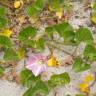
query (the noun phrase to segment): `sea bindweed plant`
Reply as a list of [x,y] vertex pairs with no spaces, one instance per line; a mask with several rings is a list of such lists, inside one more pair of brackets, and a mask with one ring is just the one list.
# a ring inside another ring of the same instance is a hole
[[[45,81],[41,79],[41,74],[45,72],[47,72],[48,67],[55,67],[62,66],[61,61],[56,58],[53,53],[54,49],[57,49],[65,53],[71,57],[73,61],[72,64],[72,70],[77,73],[85,71],[91,68],[91,64],[95,61],[96,61],[96,49],[95,42],[93,36],[93,32],[88,28],[83,26],[77,29],[73,28],[73,26],[66,19],[63,15],[68,11],[67,15],[73,10],[73,6],[71,0],[65,1],[67,0],[19,0],[11,1],[5,0],[5,3],[1,0],[0,3],[0,52],[4,52],[3,59],[0,60],[0,78],[4,75],[6,75],[4,65],[2,64],[6,63],[4,64],[12,63],[10,64],[16,67],[17,63],[23,59],[26,60],[27,57],[27,62],[25,62],[24,70],[22,70],[20,74],[19,81],[22,85],[28,87],[28,90],[22,95],[25,96],[35,96],[39,93],[44,94],[44,96],[47,96],[51,90],[52,89],[58,86],[65,86],[65,85],[70,83],[71,79],[70,75],[66,72],[59,74],[55,74],[51,76],[49,80],[45,80]],[[76,47],[77,50],[78,46],[82,43],[86,45],[84,50],[82,56],[75,56],[75,53],[73,54],[59,47],[59,45],[72,46]],[[46,24],[47,25],[41,35],[38,33],[40,28],[35,25],[39,23],[42,25]],[[46,45],[50,50],[51,55],[47,56],[43,56],[41,53],[45,50]],[[84,91],[87,85],[88,89],[87,95],[89,92],[90,86],[86,83],[84,82],[83,86],[81,83],[80,88],[80,89]],[[42,23],[42,18],[45,19],[45,22],[51,18],[55,23],[51,23],[49,26],[49,23]],[[34,54],[31,57],[27,54],[30,49]],[[56,34],[60,37],[58,40],[54,39],[54,35],[56,35]],[[96,5],[95,2],[92,6],[92,9],[95,10]],[[95,21],[96,16],[91,18],[94,23],[95,23],[96,19]],[[84,96],[86,95],[78,94],[75,96]],[[64,39],[62,40],[64,41],[59,41],[60,38]],[[31,20],[35,21],[33,22],[29,21]],[[16,77],[16,71],[15,73],[15,79]],[[47,14],[43,16],[42,14],[46,14],[45,13]],[[94,13],[92,13],[93,17]],[[94,82],[96,81],[94,78]],[[53,19],[56,18],[56,20]],[[39,34],[40,36],[37,35]]]

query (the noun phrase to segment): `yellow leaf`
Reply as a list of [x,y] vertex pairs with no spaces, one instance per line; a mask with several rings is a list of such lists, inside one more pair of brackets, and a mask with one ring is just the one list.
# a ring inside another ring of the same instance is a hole
[[56,12],[56,16],[60,19],[62,18],[63,13],[63,9],[61,8],[60,10]]
[[12,30],[8,29],[5,29],[4,31],[0,33],[0,35],[3,35],[9,37],[12,35]]
[[92,13],[91,17],[91,21],[96,24],[96,13],[94,13],[96,12]]
[[90,91],[88,87],[89,85],[89,84],[85,82],[80,84],[79,83],[79,88],[81,92],[87,92],[88,93]]
[[20,59],[24,58],[25,56],[25,52],[24,48],[19,48],[18,51],[18,55]]
[[21,7],[23,5],[23,1],[21,0],[17,0],[15,1],[14,2],[14,8],[16,8],[16,9]]
[[48,66],[51,67],[55,67],[60,65],[60,64],[53,55],[52,55],[50,59],[48,61]]
[[88,75],[84,78],[84,82],[88,83],[93,80],[94,80],[94,76],[90,74]]

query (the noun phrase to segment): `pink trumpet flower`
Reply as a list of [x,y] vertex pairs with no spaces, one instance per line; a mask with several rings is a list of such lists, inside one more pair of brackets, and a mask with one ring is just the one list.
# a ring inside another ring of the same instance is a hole
[[35,55],[31,57],[29,57],[28,62],[26,65],[26,68],[32,71],[35,76],[37,76],[43,72],[47,70],[47,61],[46,57],[39,54],[38,54],[36,55]]

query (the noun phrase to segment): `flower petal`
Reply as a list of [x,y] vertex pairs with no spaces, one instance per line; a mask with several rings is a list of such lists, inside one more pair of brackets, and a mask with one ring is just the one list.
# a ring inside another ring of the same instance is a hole
[[26,65],[26,68],[32,71],[35,76],[37,76],[41,73],[47,70],[47,66],[45,58],[47,58],[39,54],[37,54],[31,57],[29,57],[28,62]]
[[32,71],[35,76],[38,76],[42,71],[42,66],[34,66],[34,69],[33,67]]
[[30,57],[28,59],[28,65],[29,65],[37,61],[36,57],[34,56]]

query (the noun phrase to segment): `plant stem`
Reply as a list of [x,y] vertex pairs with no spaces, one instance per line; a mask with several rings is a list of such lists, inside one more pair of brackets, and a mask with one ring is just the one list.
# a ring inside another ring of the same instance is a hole
[[52,47],[60,50],[65,53],[69,55],[73,58],[74,58],[76,57],[65,50],[61,48],[59,48],[61,47],[54,44],[47,42],[48,46],[52,46]]
[[76,47],[73,53],[71,54],[74,55],[75,54],[79,46],[76,46]]
[[0,1],[0,5],[4,6],[11,9],[12,11],[13,9],[13,7]]

